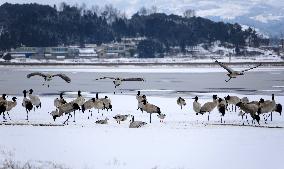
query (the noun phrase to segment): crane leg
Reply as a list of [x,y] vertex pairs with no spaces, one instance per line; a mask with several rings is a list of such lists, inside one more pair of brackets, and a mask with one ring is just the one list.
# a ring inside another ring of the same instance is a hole
[[10,121],[11,119],[8,111],[7,114]]
[[68,122],[69,119],[71,114],[69,112],[68,118],[64,121],[63,125],[64,124],[67,122]]
[[74,118],[73,122],[75,122],[75,110],[74,113]]
[[232,79],[231,76],[228,80],[224,80],[227,82],[228,82]]

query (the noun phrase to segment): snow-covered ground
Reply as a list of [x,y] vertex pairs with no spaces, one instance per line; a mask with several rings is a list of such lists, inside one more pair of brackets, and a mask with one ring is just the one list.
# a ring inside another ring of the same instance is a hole
[[[212,168],[225,169],[229,168],[238,169],[242,168],[261,169],[271,168],[276,169],[281,169],[284,149],[284,128],[262,128],[251,126],[235,126],[213,125],[220,124],[220,115],[216,109],[211,113],[209,122],[207,122],[207,115],[196,116],[192,108],[193,97],[198,94],[201,104],[212,100],[212,93],[198,93],[185,97],[187,104],[182,111],[176,103],[177,98],[167,97],[149,96],[147,101],[160,107],[162,112],[167,115],[164,123],[160,123],[158,118],[153,113],[151,125],[149,122],[149,114],[137,111],[137,102],[134,95],[114,95],[108,94],[100,94],[100,98],[106,95],[111,98],[113,106],[113,112],[104,112],[104,116],[94,111],[92,119],[87,119],[89,112],[76,114],[76,124],[71,118],[68,126],[20,126],[0,125],[0,164],[6,159],[11,158],[20,163],[30,162],[45,168],[50,168],[50,162],[69,168],[79,168],[86,169],[90,168],[153,169],[192,169],[199,168],[203,169]],[[30,119],[29,124],[61,124],[68,116],[60,117],[55,123],[48,112],[54,110],[53,101],[56,97],[46,96],[41,96],[43,108],[30,113]],[[135,116],[135,120],[141,120],[148,123],[145,127],[137,129],[129,129],[129,119],[121,124],[117,124],[112,117],[117,114],[130,114]],[[12,120],[6,123],[26,123],[25,119],[26,115],[24,108],[20,105],[22,100],[22,96],[18,96],[18,106],[10,112]],[[266,124],[261,118],[261,126],[284,127],[284,117],[274,112],[273,121]],[[224,118],[226,124],[242,124],[243,122],[237,112],[227,112]],[[103,125],[95,124],[96,119],[103,119],[109,117],[109,124]],[[249,100],[270,99],[270,96],[248,96]],[[68,101],[74,99],[76,92],[65,93]],[[276,101],[284,105],[284,96],[276,96]],[[94,95],[83,91],[83,96],[87,98],[95,97]],[[218,93],[218,97],[224,97],[229,93]],[[230,95],[238,95],[233,93]]]

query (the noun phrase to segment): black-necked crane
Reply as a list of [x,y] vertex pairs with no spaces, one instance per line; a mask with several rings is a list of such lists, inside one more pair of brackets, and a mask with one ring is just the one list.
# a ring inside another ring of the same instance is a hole
[[237,76],[244,75],[244,72],[251,70],[258,67],[262,65],[262,64],[257,65],[257,66],[246,69],[240,71],[236,71],[229,67],[223,63],[216,60],[215,61],[216,63],[226,70],[227,70],[228,74],[226,75],[229,76],[229,79],[224,81],[228,82],[233,78],[237,78]]
[[51,74],[45,73],[47,74],[38,72],[34,72],[29,74],[28,73],[27,78],[30,78],[34,76],[39,76],[44,78],[44,83],[41,85],[45,85],[46,82],[48,87],[50,86],[49,83],[53,78],[54,77],[59,77],[65,81],[65,82],[70,83],[71,81],[71,79],[66,75],[61,73],[57,74]]
[[[129,81],[144,81],[144,79],[142,78],[128,78],[114,77],[101,77],[103,78],[98,78],[94,80],[99,80],[108,79],[113,80],[114,87],[116,88],[122,84],[122,82]],[[115,95],[115,92],[114,93]]]
[[185,107],[186,103],[186,102],[184,98],[180,97],[178,97],[177,102],[177,103],[181,108],[182,109],[184,105]]
[[211,102],[207,102],[201,106],[200,110],[197,114],[196,112],[197,116],[198,114],[202,114],[202,115],[207,112],[208,112],[208,122],[209,120],[210,112],[212,112],[215,108],[217,105],[217,95],[213,95],[213,101]]
[[142,109],[148,113],[150,114],[150,124],[151,122],[151,117],[152,113],[157,113],[159,116],[161,113],[161,111],[159,107],[155,105],[149,103],[148,104],[146,100],[144,100],[142,101],[143,105]]
[[33,109],[33,105],[31,100],[26,97],[27,92],[25,89],[23,92],[24,95],[22,103],[22,106],[25,107],[27,113],[27,117],[26,120],[29,120],[28,115],[29,112]]
[[[267,100],[265,101],[264,99],[260,99],[259,103],[259,107],[258,114],[261,114],[270,113],[271,120],[272,122],[272,112],[278,112],[281,116],[282,110],[282,105],[276,103],[274,94],[272,94],[272,100]],[[266,118],[265,120],[267,120]]]

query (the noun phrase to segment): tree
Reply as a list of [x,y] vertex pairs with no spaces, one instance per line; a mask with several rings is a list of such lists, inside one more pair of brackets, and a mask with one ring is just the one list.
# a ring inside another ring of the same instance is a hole
[[153,58],[157,57],[162,56],[162,55],[164,51],[163,45],[159,42],[157,40],[147,39],[148,40],[144,40],[139,43],[137,48],[138,52],[140,58]]
[[185,18],[189,18],[194,17],[196,13],[195,14],[195,10],[191,9],[187,9],[183,14]]
[[140,8],[138,12],[139,15],[143,16],[148,15],[148,10],[147,12],[146,6],[145,8],[144,6]]
[[7,62],[8,60],[8,63],[11,59],[12,61],[12,57],[10,53],[4,53],[2,58]]

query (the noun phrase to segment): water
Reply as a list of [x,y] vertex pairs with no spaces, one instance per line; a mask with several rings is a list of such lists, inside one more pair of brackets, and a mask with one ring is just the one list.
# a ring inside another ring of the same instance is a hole
[[[206,93],[233,93],[249,95],[271,95],[271,93],[275,93],[277,95],[284,95],[284,69],[277,69],[261,71],[256,71],[248,72],[244,75],[232,80],[226,84],[225,80],[228,79],[225,72],[221,71],[216,71],[216,69],[208,69],[208,71],[203,71],[203,69],[199,68],[200,72],[194,70],[186,69],[187,71],[183,73],[183,69],[171,72],[172,69],[162,68],[166,70],[166,71],[161,70],[153,72],[145,71],[147,68],[140,71],[136,69],[122,69],[118,67],[113,67],[109,69],[90,70],[86,68],[70,67],[67,69],[58,69],[61,67],[51,67],[47,68],[39,67],[1,67],[0,70],[1,75],[0,84],[0,93],[4,93],[16,95],[21,95],[24,89],[28,90],[32,88],[36,94],[45,95],[56,95],[60,92],[72,92],[80,90],[91,93],[103,92],[104,93],[112,93],[115,91],[116,93],[133,94],[139,90],[148,95],[172,96],[183,95],[191,96],[192,95]],[[39,77],[26,78],[27,74],[32,72],[37,71],[55,73],[61,73],[63,72],[71,78],[72,82],[69,84],[56,76],[51,83],[49,88],[46,86],[42,86],[43,78]],[[126,82],[124,83],[116,89],[115,88],[111,80],[103,80],[95,81],[96,78],[105,77],[103,76],[116,77],[142,77],[147,81],[143,82]]]

